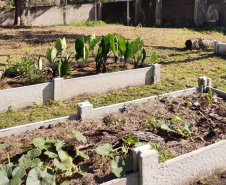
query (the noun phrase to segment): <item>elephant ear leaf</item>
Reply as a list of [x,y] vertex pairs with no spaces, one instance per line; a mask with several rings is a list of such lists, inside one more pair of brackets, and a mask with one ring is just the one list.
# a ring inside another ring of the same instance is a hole
[[7,164],[9,165],[6,165],[0,168],[0,174],[1,184],[6,185],[10,184],[11,185],[20,185],[25,177],[26,176],[26,172],[25,169],[19,166],[16,167],[11,164]]
[[43,185],[41,184],[50,185],[56,185],[56,182],[54,174],[51,172],[53,171],[47,170],[45,167],[44,171],[41,171],[41,169],[37,167],[35,168],[34,168],[29,171],[26,183],[26,185]]

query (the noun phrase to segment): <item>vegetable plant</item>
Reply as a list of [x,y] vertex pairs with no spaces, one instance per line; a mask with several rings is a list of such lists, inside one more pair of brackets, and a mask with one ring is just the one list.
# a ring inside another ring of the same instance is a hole
[[127,60],[132,59],[134,64],[134,68],[136,69],[137,68],[139,63],[143,63],[146,57],[146,52],[144,48],[143,49],[144,45],[143,39],[142,41],[140,38],[139,36],[138,38],[131,42],[132,43],[127,42],[126,44],[125,61],[129,61]]
[[[193,132],[191,126],[186,122],[179,117],[174,115],[171,116],[173,117],[169,120],[166,120],[162,122],[155,120],[155,118],[151,118],[151,119],[145,122],[146,127],[147,125],[148,130],[154,133],[158,133],[160,131],[166,131],[166,132],[175,134],[180,136],[185,137],[191,136]],[[177,126],[173,126],[175,125],[176,122],[177,124]],[[184,125],[181,125],[182,124]]]
[[[67,178],[76,173],[83,175],[85,174],[78,165],[74,164],[74,160],[78,157],[85,159],[89,157],[74,147],[73,143],[69,144],[57,139],[52,139],[40,137],[41,138],[33,138],[31,146],[21,146],[20,148],[28,152],[21,156],[17,163],[12,163],[9,158],[9,154],[7,152],[8,160],[9,164],[5,165],[0,168],[0,177],[4,184],[8,184],[19,185],[26,182],[26,184],[37,184],[56,185],[54,184],[67,185],[68,183]],[[79,132],[74,130],[70,132],[76,137],[74,138],[86,144],[86,138]],[[0,145],[0,149],[6,150],[12,146],[18,146],[18,143],[8,143]]]
[[[57,77],[58,76],[62,77],[66,75],[68,73],[69,69],[69,59],[67,55],[65,56],[64,56],[66,48],[66,40],[65,38],[61,39],[60,38],[55,42],[55,46],[51,48],[48,48],[46,52],[46,59],[47,57],[49,67],[52,69],[53,77]],[[41,69],[41,63],[39,59],[39,66]]]
[[139,139],[135,136],[128,136],[128,138],[124,138],[122,139],[123,143],[121,146],[117,147],[109,143],[99,146],[95,149],[96,153],[106,157],[110,157],[112,160],[111,159],[111,164],[112,172],[117,176],[115,177],[120,177],[126,174],[126,172],[132,170],[132,157],[130,154],[131,147],[139,143]]

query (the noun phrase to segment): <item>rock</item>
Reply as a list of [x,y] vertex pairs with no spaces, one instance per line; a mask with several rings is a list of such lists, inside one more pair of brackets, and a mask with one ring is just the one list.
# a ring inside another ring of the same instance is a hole
[[163,144],[164,143],[164,139],[161,137],[150,132],[137,131],[133,131],[135,132],[130,133],[130,135],[138,137],[140,141],[155,141]]

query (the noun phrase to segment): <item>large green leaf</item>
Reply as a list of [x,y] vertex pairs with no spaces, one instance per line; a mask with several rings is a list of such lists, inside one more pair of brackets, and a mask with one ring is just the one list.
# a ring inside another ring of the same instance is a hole
[[122,55],[124,55],[126,51],[126,43],[124,38],[118,36],[119,49]]
[[61,170],[68,176],[72,174],[72,170],[73,166],[72,158],[67,154],[67,152],[61,150],[57,152],[59,153],[58,154],[61,161],[59,161],[59,160],[55,158],[54,161],[54,165]]
[[48,156],[50,158],[57,158],[59,156],[53,152],[47,151],[45,151],[44,154]]
[[179,116],[173,115],[171,115],[174,121],[182,123],[184,123],[184,119],[183,121]]
[[100,62],[100,61],[102,57],[102,48],[100,48],[102,47],[98,48],[98,50],[96,54],[95,59],[96,63]]
[[67,58],[66,57],[63,61],[61,58],[58,64],[58,72],[60,77],[63,77],[68,73],[69,69],[69,63]]
[[76,39],[74,47],[75,49],[74,48],[75,54],[75,58],[77,62],[80,58],[82,58],[84,63],[85,62],[88,60],[89,53],[88,49],[85,45],[85,44],[87,41],[87,39],[85,38],[80,38],[80,37]]
[[103,145],[98,146],[95,150],[96,153],[103,156],[108,156],[113,157],[114,156],[113,147],[111,144],[108,143]]
[[46,57],[50,64],[53,64],[55,57],[56,59],[57,54],[57,50],[54,46],[52,49],[48,48],[46,52]]
[[18,146],[21,144],[17,143],[3,143],[5,144],[0,144],[0,150],[4,150],[13,146]]
[[66,39],[65,38],[61,39],[60,38],[58,39],[57,40],[55,44],[55,48],[57,49],[57,55],[61,53],[64,53],[66,48]]
[[6,165],[0,168],[0,179],[1,185],[19,185],[21,184],[23,180],[26,175],[26,173],[25,169],[19,166],[16,166],[18,167],[11,165],[13,164],[10,164]]
[[171,132],[177,133],[177,132],[175,128],[172,124],[174,124],[169,120],[167,120],[161,124],[161,129]]
[[41,150],[35,149],[28,151],[27,154],[22,156],[19,160],[19,165],[23,167],[34,167],[38,165],[41,161],[39,158],[35,158],[41,155]]
[[111,49],[115,55],[116,56],[118,57],[119,55],[119,47],[117,35],[114,33],[110,35],[110,45]]
[[51,140],[50,142],[49,138],[40,137],[38,138],[34,138],[32,141],[33,145],[41,149],[43,149],[48,150],[48,149],[51,145]]
[[86,143],[87,141],[86,137],[80,132],[75,130],[72,130],[71,132],[78,141],[83,141],[81,142]]
[[125,173],[133,169],[132,162],[132,157],[129,156],[124,160],[122,156],[116,156],[112,161],[112,172],[117,176],[115,177],[120,177],[125,175]]
[[65,145],[65,143],[60,140],[57,140],[55,143],[56,151],[62,150],[62,149]]
[[45,169],[43,170],[45,171],[41,171],[41,169],[37,167],[35,168],[34,168],[29,171],[26,183],[26,185],[56,185],[55,177],[53,173],[52,172],[52,171]]
[[150,62],[152,64],[156,63],[156,62],[158,58],[158,56],[156,52],[155,52],[151,55]]
[[125,61],[128,61],[131,57],[133,53],[133,48],[132,43],[127,42],[126,45],[125,59]]
[[99,42],[101,38],[97,37],[98,38],[94,38],[94,39],[90,41],[89,46],[89,47],[91,50],[94,49],[94,48],[98,42]]

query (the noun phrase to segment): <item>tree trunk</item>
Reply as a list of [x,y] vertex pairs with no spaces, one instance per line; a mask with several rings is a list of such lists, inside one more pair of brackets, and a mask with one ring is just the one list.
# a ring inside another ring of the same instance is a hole
[[15,16],[14,25],[22,26],[26,25],[25,9],[26,4],[26,0],[14,0],[15,6]]
[[193,50],[197,50],[209,48],[213,48],[214,46],[214,41],[212,40],[206,40],[199,38],[192,38],[194,39],[190,39],[185,42],[186,49]]

